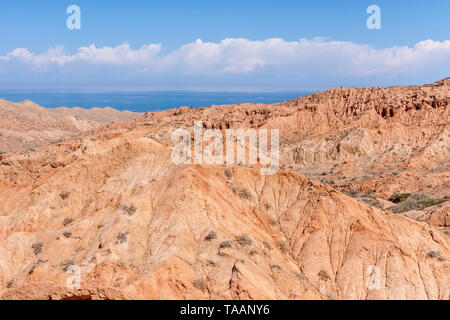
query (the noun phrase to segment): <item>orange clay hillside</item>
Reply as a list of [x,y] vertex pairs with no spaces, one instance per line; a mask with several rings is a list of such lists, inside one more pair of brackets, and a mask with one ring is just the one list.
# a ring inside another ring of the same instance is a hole
[[[450,78],[429,85],[385,88],[347,88],[333,89],[290,101],[270,105],[246,104],[193,109],[187,107],[146,114],[137,119],[92,129],[55,145],[40,147],[26,153],[2,154],[0,165],[0,299],[397,299],[450,299],[450,278],[449,199],[450,157],[449,142]],[[193,127],[194,121],[201,121],[205,127],[223,130],[235,128],[280,129],[280,168],[275,175],[262,176],[257,165],[238,165],[174,164],[171,158],[172,147],[171,134],[176,129]],[[80,288],[66,286],[73,269],[80,274]],[[376,289],[368,285],[374,270],[379,270],[380,284]]]

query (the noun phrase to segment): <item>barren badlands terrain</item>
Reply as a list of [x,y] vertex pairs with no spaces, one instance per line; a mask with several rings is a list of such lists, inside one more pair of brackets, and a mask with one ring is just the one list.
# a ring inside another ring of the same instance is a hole
[[[75,116],[70,110],[42,111],[40,116],[34,116],[35,105],[28,101],[19,107],[4,101],[0,103],[0,146],[5,152],[0,158],[0,299],[450,299],[450,191],[450,82],[449,78],[428,85],[384,88],[337,88],[289,101],[270,105],[245,104],[192,109],[187,107],[145,114],[138,118],[106,110],[90,115],[81,110]],[[239,165],[173,164],[171,133],[178,128],[192,129],[194,121],[202,121],[205,127],[223,130],[235,128],[280,129],[280,167],[276,175],[261,176],[258,165]],[[66,282],[75,266],[80,269],[80,288],[68,287]],[[376,288],[367,285],[376,267],[380,271],[380,286]]]
[[140,114],[127,111],[120,111],[110,108],[94,108],[90,109],[76,108],[68,108],[64,107],[52,109],[46,109],[30,101],[24,101],[20,103],[13,103],[0,99],[0,153],[13,152],[21,152],[28,151],[40,146],[57,143],[72,136],[91,129],[99,127],[112,122],[129,120],[137,118]]

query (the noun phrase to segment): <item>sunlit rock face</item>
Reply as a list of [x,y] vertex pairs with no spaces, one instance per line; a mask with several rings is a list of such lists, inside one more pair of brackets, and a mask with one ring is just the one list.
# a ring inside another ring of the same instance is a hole
[[[273,105],[247,104],[194,109],[185,107],[147,114],[134,120],[103,126],[56,144],[21,153],[3,155],[0,161],[0,298],[8,299],[450,299],[450,239],[443,231],[448,230],[449,152],[449,119],[450,83],[447,79],[430,85],[386,88],[340,88]],[[173,164],[171,133],[178,128],[192,129],[195,121],[202,121],[205,129],[280,129],[280,167],[276,174],[263,176],[258,165]]]

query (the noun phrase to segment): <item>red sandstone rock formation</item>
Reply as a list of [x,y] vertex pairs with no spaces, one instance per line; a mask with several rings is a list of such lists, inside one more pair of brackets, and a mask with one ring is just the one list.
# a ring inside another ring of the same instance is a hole
[[[365,197],[374,201],[384,198],[388,206],[396,204],[388,201],[394,193],[425,193],[434,199],[445,199],[449,189],[449,120],[450,82],[446,79],[431,85],[388,88],[335,89],[275,105],[247,104],[196,109],[182,108],[147,114],[135,120],[99,128],[56,145],[48,146],[26,154],[5,155],[0,162],[0,297],[4,299],[382,299],[450,299],[450,239],[439,228],[448,228],[448,207],[446,203],[420,209],[420,216],[396,214],[359,201]],[[273,176],[261,176],[257,166],[188,164],[176,166],[171,160],[171,132],[179,127],[190,128],[199,119],[208,128],[280,128],[282,168]],[[80,269],[80,289],[67,287],[70,266]],[[380,270],[380,288],[371,290],[367,285],[374,269]],[[357,200],[339,190],[363,194]]]

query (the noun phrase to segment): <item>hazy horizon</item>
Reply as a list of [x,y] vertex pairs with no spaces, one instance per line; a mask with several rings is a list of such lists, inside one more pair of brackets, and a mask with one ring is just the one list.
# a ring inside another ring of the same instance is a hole
[[[59,1],[32,2],[24,0],[3,3],[0,12],[0,27],[2,38],[0,45],[0,89],[65,88],[78,88],[82,90],[133,90],[238,91],[244,92],[317,91],[335,87],[390,86],[429,83],[450,76],[450,58],[449,19],[450,3],[436,0],[421,2],[380,0],[375,3],[367,0],[338,2],[329,0],[319,2],[286,0],[275,5],[273,1],[243,1],[232,0],[225,2],[186,1],[176,0],[169,2],[131,0],[127,2],[92,1],[80,0],[75,2]],[[369,25],[375,20],[373,5],[378,9],[378,24]]]
[[0,98],[12,102],[20,102],[28,100],[47,108],[68,107],[79,107],[89,109],[95,107],[101,108],[106,107],[111,107],[120,110],[126,110],[136,112],[148,112],[180,107],[181,106],[204,107],[208,107],[212,105],[222,105],[254,102],[267,104],[281,102],[294,99],[312,93],[299,91],[289,92],[205,92],[176,90],[166,91],[147,91],[125,92],[57,92],[34,90],[36,91],[25,90],[11,91],[0,90]]

